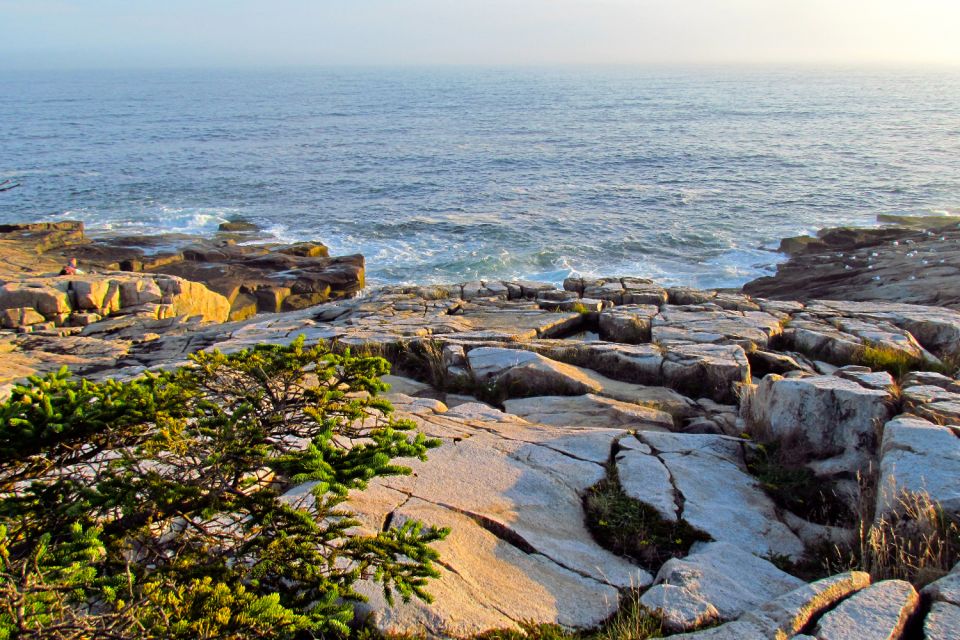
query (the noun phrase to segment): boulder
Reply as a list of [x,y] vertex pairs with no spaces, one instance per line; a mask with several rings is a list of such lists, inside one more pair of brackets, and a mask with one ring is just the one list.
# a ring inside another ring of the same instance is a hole
[[830,313],[863,320],[885,322],[907,331],[926,349],[935,353],[952,353],[960,342],[960,312],[948,308],[888,302],[864,302],[833,300],[817,300],[807,306],[806,310],[811,313],[826,314]]
[[739,345],[709,344],[669,344],[664,346],[663,363],[661,369],[662,383],[694,397],[708,397],[721,402],[736,401],[738,385],[751,382],[750,366],[744,351]]
[[97,311],[104,308],[107,295],[110,290],[110,281],[105,279],[97,278],[89,278],[82,280],[75,279],[70,281],[70,291],[72,292],[75,303],[75,308],[84,311]]
[[960,393],[960,382],[954,379],[939,373],[923,371],[914,371],[906,374],[901,381],[901,386],[905,389],[915,386],[934,386],[955,393]]
[[823,375],[789,379],[771,374],[762,380],[741,408],[741,416],[757,430],[777,440],[794,439],[809,447],[809,455],[817,459],[809,465],[819,475],[832,475],[838,473],[852,474],[867,468],[873,458],[877,445],[878,427],[890,418],[892,398],[889,392],[864,387],[852,380],[830,375]]
[[960,437],[951,429],[913,416],[899,416],[885,424],[880,453],[880,469],[876,511],[877,517],[896,512],[899,506],[899,499],[903,492],[926,493],[946,511],[960,515]]
[[710,624],[719,620],[720,614],[714,606],[686,589],[668,584],[661,584],[650,587],[640,598],[640,604],[659,615],[662,620],[664,629],[671,632],[681,632]]
[[654,305],[639,305],[633,304],[614,307],[601,312],[599,318],[599,331],[601,339],[616,342],[632,344],[651,342],[651,321],[659,312],[659,308]]
[[919,596],[910,584],[901,580],[886,580],[875,584],[858,592],[824,615],[818,623],[814,635],[819,640],[888,640],[900,637],[909,619],[919,608]]
[[4,328],[13,329],[35,325],[46,322],[46,318],[34,309],[29,307],[25,308],[11,308],[0,310],[0,325]]
[[495,385],[510,397],[595,394],[625,402],[648,406],[676,415],[686,412],[693,406],[691,401],[667,389],[633,384],[610,379],[591,370],[559,362],[536,353],[520,349],[506,349],[494,347],[479,347],[469,351],[467,356],[475,381],[480,384]]
[[[718,626],[699,631],[670,636],[671,640],[770,640],[770,636],[754,625],[745,621],[736,620]],[[790,640],[801,640],[802,636],[795,636]]]
[[69,297],[66,291],[66,282],[58,282],[58,286],[53,286],[53,279],[37,279],[17,282],[8,282],[0,286],[0,310],[7,309],[32,309],[40,313],[48,320],[58,314],[69,313],[71,309]]
[[922,591],[924,596],[934,601],[948,603],[953,605],[960,606],[960,561],[953,568],[949,574],[938,580],[927,585]]
[[782,571],[769,562],[741,549],[736,545],[720,542],[694,543],[688,556],[682,559],[676,558],[669,560],[662,566],[655,579],[655,584],[666,584],[681,588],[697,599],[713,605],[723,620],[732,620],[772,599],[804,586],[804,582]]
[[664,307],[658,315],[652,319],[651,335],[653,340],[661,343],[673,341],[715,344],[736,344],[747,349],[766,349],[771,339],[781,333],[781,323],[779,318],[761,311],[743,311],[727,310],[711,305],[697,307]]
[[924,621],[923,631],[925,640],[955,640],[960,629],[960,606],[943,602],[934,602]]
[[793,637],[802,630],[816,617],[850,595],[869,586],[871,581],[868,573],[856,571],[851,571],[806,584],[746,612],[740,619],[761,629],[771,638],[782,634],[787,637]]

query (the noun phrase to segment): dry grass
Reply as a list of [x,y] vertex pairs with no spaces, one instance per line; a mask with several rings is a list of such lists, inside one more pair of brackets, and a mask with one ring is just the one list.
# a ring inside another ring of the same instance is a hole
[[823,565],[825,576],[853,569],[869,572],[873,581],[889,579],[902,579],[920,588],[947,574],[960,559],[960,520],[948,514],[925,492],[900,491],[896,499],[896,505],[892,512],[875,517],[873,511],[876,495],[876,485],[861,479],[861,490],[857,541],[853,546],[846,548],[835,547],[823,550]]
[[620,610],[595,633],[591,635],[590,640],[644,640],[648,638],[658,638],[662,636],[662,621],[657,615],[646,608],[639,601],[641,594],[640,590],[631,590],[621,603]]
[[888,579],[899,579],[906,580],[919,587],[927,584],[947,574],[960,558],[960,524],[957,519],[950,516],[925,492],[914,493],[902,492],[897,496],[897,506],[893,512],[880,517],[868,527],[861,524],[860,539],[862,566],[875,580]]

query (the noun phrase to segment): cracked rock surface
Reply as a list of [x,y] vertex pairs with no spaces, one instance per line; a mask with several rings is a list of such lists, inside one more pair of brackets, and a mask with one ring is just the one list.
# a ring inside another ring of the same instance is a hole
[[413,476],[379,479],[349,504],[370,527],[380,527],[388,515],[391,523],[413,518],[438,526],[449,526],[452,534],[436,546],[442,558],[442,579],[430,583],[435,602],[387,605],[373,584],[367,587],[373,624],[383,631],[393,633],[427,632],[437,635],[462,635],[492,628],[515,627],[526,619],[580,628],[594,627],[615,612],[619,604],[619,589],[646,586],[653,580],[648,572],[597,545],[584,525],[581,493],[604,477],[604,466],[615,440],[627,434],[621,429],[537,425],[481,405],[462,405],[448,411],[442,404],[431,407],[408,402],[398,395],[394,400],[401,415],[412,418],[426,434],[443,439],[442,446],[432,451],[428,463],[411,462]]

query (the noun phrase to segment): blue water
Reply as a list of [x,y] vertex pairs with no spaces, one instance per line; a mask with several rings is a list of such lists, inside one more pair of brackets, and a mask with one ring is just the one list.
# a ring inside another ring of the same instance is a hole
[[338,253],[365,253],[371,283],[388,283],[524,277],[557,281],[570,274],[634,274],[697,287],[734,286],[769,272],[779,257],[769,249],[782,237],[837,224],[872,225],[878,213],[960,212],[960,71],[675,70],[574,68],[509,70],[441,69],[341,69],[286,71],[41,72],[0,74],[0,180],[12,178],[22,186],[0,195],[0,222],[78,218],[96,232],[153,232],[162,230],[212,233],[220,221],[240,216],[260,223],[272,237],[284,240],[320,239]]

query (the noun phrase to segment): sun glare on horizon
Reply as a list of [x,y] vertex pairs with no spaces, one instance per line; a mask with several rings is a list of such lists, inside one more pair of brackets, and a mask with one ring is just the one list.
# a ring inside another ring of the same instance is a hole
[[667,3],[650,0],[411,0],[321,1],[293,0],[193,3],[184,1],[123,3],[115,0],[0,0],[0,67],[241,66],[364,64],[482,64],[505,65],[544,64],[813,64],[960,65],[960,3],[946,0],[850,0],[842,2],[823,0],[689,0]]

